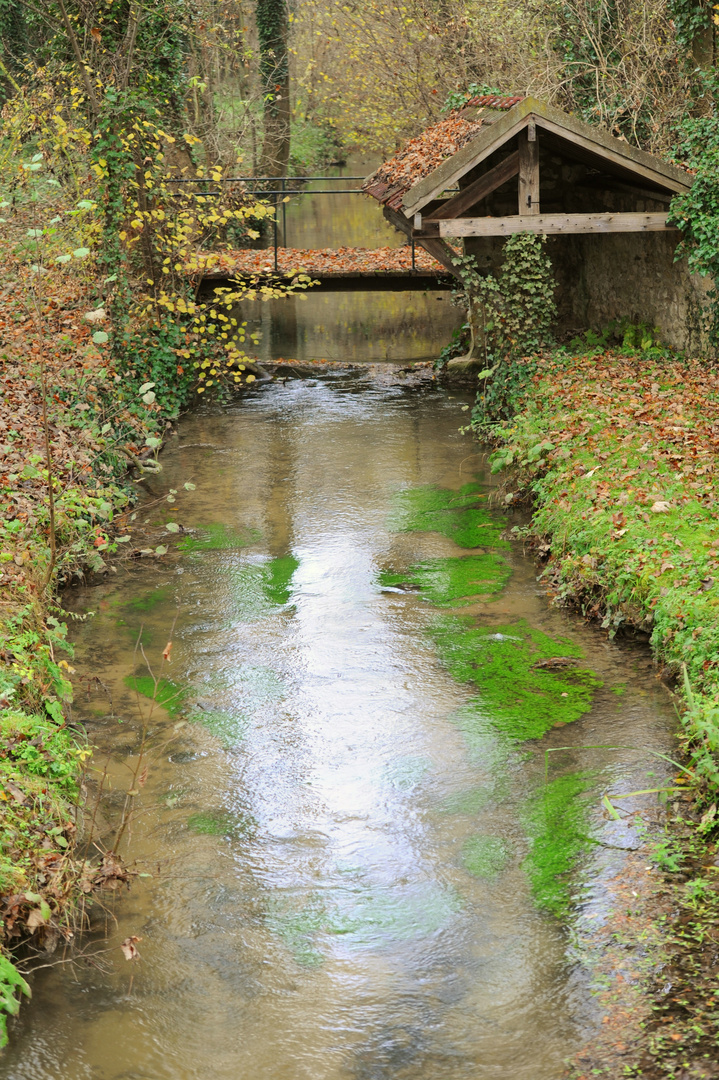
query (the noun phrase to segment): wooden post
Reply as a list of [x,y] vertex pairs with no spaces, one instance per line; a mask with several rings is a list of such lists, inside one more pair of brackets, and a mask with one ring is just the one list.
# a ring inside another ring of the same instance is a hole
[[540,214],[539,167],[538,144],[536,126],[532,120],[527,127],[521,130],[518,135],[519,145],[519,173],[518,188],[519,216]]

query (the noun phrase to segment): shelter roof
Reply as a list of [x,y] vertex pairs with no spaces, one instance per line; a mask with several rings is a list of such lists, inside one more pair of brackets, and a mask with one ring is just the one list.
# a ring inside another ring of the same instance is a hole
[[463,109],[455,111],[416,137],[365,181],[364,190],[390,209],[411,217],[533,121],[544,131],[545,144],[560,153],[629,181],[672,193],[684,191],[691,187],[692,177],[685,172],[594,126],[534,98],[517,96],[502,98],[487,95],[471,99]]
[[383,204],[400,211],[404,195],[415,183],[432,172],[446,159],[453,155],[476,136],[482,127],[485,117],[476,109],[492,109],[507,110],[522,100],[521,96],[502,97],[494,95],[484,95],[471,98],[462,109],[454,110],[446,117],[431,126],[407,143],[397,154],[382,165],[364,182],[364,190]]

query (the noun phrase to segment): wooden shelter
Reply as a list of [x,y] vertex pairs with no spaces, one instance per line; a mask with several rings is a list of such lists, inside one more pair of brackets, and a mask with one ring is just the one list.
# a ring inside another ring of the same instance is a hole
[[666,341],[684,348],[706,286],[673,260],[679,234],[667,221],[670,198],[691,188],[692,175],[532,97],[486,97],[477,98],[421,134],[365,181],[364,189],[382,204],[385,217],[452,271],[457,242],[476,257],[480,270],[488,272],[500,265],[503,238],[518,232],[548,234],[550,251],[558,283],[557,300],[563,330],[579,330],[623,318],[658,326]]

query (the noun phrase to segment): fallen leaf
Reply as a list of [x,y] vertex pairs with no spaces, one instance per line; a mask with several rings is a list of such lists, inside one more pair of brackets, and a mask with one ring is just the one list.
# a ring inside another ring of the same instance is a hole
[[33,908],[30,912],[27,918],[26,923],[27,929],[31,932],[45,925],[45,920],[42,912],[40,908]]
[[163,652],[162,656],[165,661],[171,662],[172,641],[168,641]]
[[671,509],[671,503],[666,501],[657,501],[652,504],[651,509],[651,513],[668,513]]
[[141,941],[141,937],[133,935],[128,937],[122,942],[120,946],[127,961],[131,961],[139,958],[139,953],[136,947],[135,943]]

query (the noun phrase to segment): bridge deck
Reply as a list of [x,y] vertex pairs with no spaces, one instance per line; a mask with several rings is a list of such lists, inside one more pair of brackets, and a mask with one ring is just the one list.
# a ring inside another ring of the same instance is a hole
[[226,251],[217,254],[203,275],[203,281],[212,282],[225,281],[233,277],[256,278],[263,282],[304,272],[326,289],[345,290],[416,290],[453,288],[454,284],[445,269],[420,247],[416,248],[413,268],[411,247],[405,246],[400,248],[347,248],[312,250],[279,248],[276,269],[274,269],[274,249],[255,250],[251,249]]

